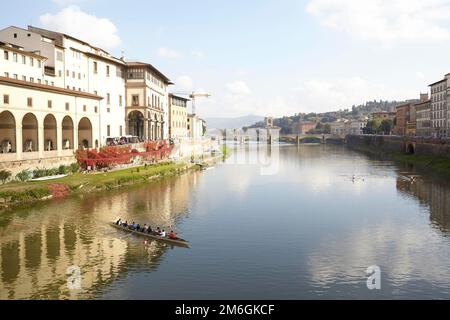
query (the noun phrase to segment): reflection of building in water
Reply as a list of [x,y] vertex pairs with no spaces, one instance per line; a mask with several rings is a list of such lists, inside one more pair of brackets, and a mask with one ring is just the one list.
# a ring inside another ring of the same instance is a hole
[[[127,242],[123,240],[96,236],[88,234],[70,224],[62,224],[55,226],[31,226],[30,230],[12,231],[16,228],[12,225],[4,233],[8,235],[0,239],[0,262],[1,268],[0,299],[24,299],[28,298],[69,299],[76,298],[80,291],[68,290],[67,285],[67,268],[71,266],[78,266],[81,270],[82,276],[81,289],[89,291],[94,285],[110,281],[118,275],[121,262],[127,249]],[[37,227],[32,232],[33,227]]]
[[[67,199],[63,202],[53,202],[41,208],[36,208],[24,214],[14,214],[9,224],[0,228],[0,299],[71,299],[93,297],[99,288],[108,284],[126,271],[130,263],[144,264],[148,271],[148,262],[155,267],[158,261],[168,247],[157,243],[151,243],[147,251],[143,249],[141,239],[128,236],[106,225],[122,213],[124,218],[141,222],[148,222],[165,226],[173,225],[176,219],[186,212],[189,193],[198,178],[198,172],[168,179],[157,183],[108,194]],[[67,268],[74,265],[81,268],[82,291],[72,291],[67,288]]]
[[415,197],[420,200],[421,204],[428,207],[430,211],[431,219],[439,227],[446,231],[450,231],[450,185],[444,182],[418,179],[413,183],[405,178],[399,177],[397,180],[397,189],[402,192]]

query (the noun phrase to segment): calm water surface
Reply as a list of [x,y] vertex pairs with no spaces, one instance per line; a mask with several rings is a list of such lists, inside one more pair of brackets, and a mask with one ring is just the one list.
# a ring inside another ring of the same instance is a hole
[[[108,193],[72,197],[6,213],[0,216],[0,299],[86,299],[313,299],[450,298],[450,184],[443,179],[390,162],[376,160],[338,146],[281,146],[279,151],[271,153],[264,166],[255,165],[255,159],[266,154],[267,146],[238,148],[228,160],[210,171],[190,173],[156,183]],[[192,243],[190,249],[174,247],[154,242],[144,246],[143,239],[127,235],[108,226],[108,222],[119,217],[130,221],[149,222],[153,225],[172,226]],[[374,264],[381,268],[381,291],[367,290],[366,269]],[[74,265],[81,269],[81,290],[68,290],[66,269]],[[410,175],[418,175],[416,184],[407,180]]]

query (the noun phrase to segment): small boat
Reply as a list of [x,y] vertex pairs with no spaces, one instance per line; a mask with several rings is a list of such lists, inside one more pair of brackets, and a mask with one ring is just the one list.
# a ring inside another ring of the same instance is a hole
[[187,247],[189,247],[189,242],[183,239],[179,238],[175,239],[172,239],[168,237],[162,237],[154,233],[150,234],[134,230],[132,230],[126,227],[120,226],[113,222],[111,222],[110,225],[115,228],[123,231],[137,235],[148,238],[176,245]]

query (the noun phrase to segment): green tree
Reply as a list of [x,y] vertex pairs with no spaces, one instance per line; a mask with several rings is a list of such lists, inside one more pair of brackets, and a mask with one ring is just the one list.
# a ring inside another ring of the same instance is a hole
[[381,122],[379,129],[380,131],[387,135],[391,133],[393,128],[393,121],[388,119],[387,119]]

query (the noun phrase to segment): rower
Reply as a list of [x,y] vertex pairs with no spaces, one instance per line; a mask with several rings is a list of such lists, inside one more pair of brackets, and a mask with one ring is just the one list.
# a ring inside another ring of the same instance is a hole
[[117,219],[116,225],[121,226],[121,219],[119,219],[118,221]]
[[169,235],[169,238],[174,240],[178,238],[177,234],[172,230]]
[[148,228],[147,224],[145,224],[141,231],[145,233],[147,232]]
[[166,233],[165,230],[162,230],[162,232],[160,234],[161,237],[166,237]]

